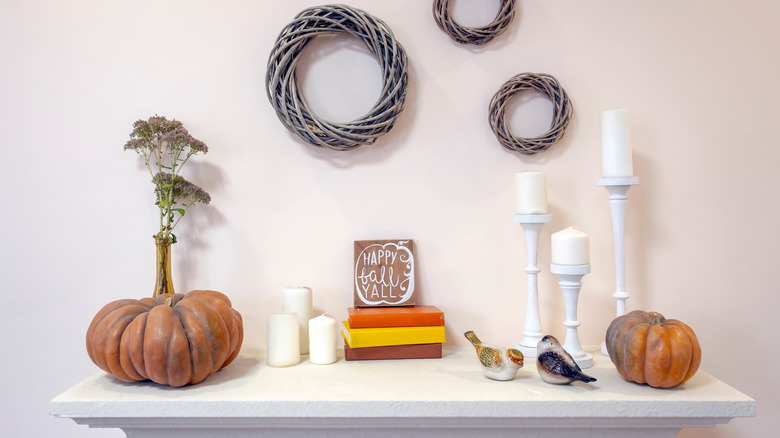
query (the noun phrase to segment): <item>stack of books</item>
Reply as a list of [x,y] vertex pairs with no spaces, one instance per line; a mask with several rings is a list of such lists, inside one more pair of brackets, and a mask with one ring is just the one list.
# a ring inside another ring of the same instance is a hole
[[348,308],[348,320],[343,322],[345,328],[342,332],[345,342],[345,360],[351,360],[442,358],[442,345],[445,341],[444,313],[434,306],[411,306],[409,307],[388,307]]

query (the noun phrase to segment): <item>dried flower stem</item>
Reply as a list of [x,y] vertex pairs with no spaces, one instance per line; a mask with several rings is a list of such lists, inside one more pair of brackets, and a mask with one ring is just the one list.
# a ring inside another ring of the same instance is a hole
[[142,158],[152,177],[152,181],[155,187],[156,203],[160,210],[159,223],[160,229],[156,236],[163,238],[172,237],[175,244],[176,238],[172,231],[191,206],[197,203],[209,204],[210,200],[209,194],[198,186],[188,181],[180,175],[181,169],[192,156],[198,153],[208,153],[208,148],[203,142],[192,137],[179,121],[166,119],[160,116],[153,116],[147,121],[139,120],[134,123],[130,138],[123,148],[136,151]]

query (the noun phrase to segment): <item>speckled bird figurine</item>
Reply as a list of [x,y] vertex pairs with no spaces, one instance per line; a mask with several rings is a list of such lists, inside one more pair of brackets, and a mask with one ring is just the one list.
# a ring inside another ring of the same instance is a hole
[[550,335],[546,335],[541,339],[537,345],[537,369],[540,376],[546,383],[559,385],[568,384],[574,381],[592,382],[597,380],[583,373],[580,368],[568,352],[566,352],[555,337]]
[[480,363],[483,374],[488,378],[501,381],[512,380],[515,376],[518,370],[523,366],[524,358],[522,353],[518,350],[510,348],[510,349],[482,343],[473,331],[468,331],[464,335],[474,346]]

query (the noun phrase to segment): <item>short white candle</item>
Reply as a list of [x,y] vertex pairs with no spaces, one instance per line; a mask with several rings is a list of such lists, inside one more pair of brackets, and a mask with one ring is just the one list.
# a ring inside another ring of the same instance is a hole
[[283,289],[282,294],[282,312],[292,312],[297,313],[299,322],[300,350],[300,354],[308,354],[309,345],[308,336],[308,321],[312,316],[312,290],[307,287],[288,287]]
[[521,172],[516,174],[516,213],[521,215],[542,214],[547,214],[546,177],[545,172],[535,171]]
[[551,235],[551,256],[552,264],[561,265],[584,265],[589,264],[589,235],[573,227],[570,227]]
[[269,366],[276,367],[285,367],[296,365],[300,362],[299,329],[298,318],[295,313],[272,313],[267,316],[267,361]]
[[315,318],[309,320],[308,324],[309,336],[309,358],[311,363],[316,364],[329,364],[334,363],[337,359],[336,320],[324,314]]
[[628,113],[626,109],[614,109],[612,110],[606,110],[601,112],[602,169],[604,177],[628,177],[633,176],[633,172],[632,151]]

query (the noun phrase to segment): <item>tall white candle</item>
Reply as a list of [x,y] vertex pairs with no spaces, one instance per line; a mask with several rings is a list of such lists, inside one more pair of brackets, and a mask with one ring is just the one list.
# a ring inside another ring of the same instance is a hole
[[603,177],[628,177],[633,176],[632,147],[631,148],[630,128],[628,114],[627,110],[623,109],[602,110],[601,117],[602,163]]
[[312,292],[310,288],[306,287],[288,287],[283,289],[282,294],[282,312],[293,312],[298,314],[300,343],[300,354],[308,354],[309,349],[308,332],[308,321],[312,316]]
[[516,213],[521,215],[540,214],[547,214],[546,177],[545,172],[535,171],[521,172],[516,174]]
[[272,313],[267,316],[267,362],[269,366],[276,367],[286,367],[298,364],[300,362],[299,329],[298,318],[295,313]]
[[315,318],[309,320],[308,324],[309,334],[309,358],[311,363],[316,364],[329,364],[333,363],[337,360],[336,327],[336,320],[324,314]]
[[552,264],[563,265],[585,265],[590,263],[589,258],[589,235],[573,227],[570,227],[551,235],[551,254]]

